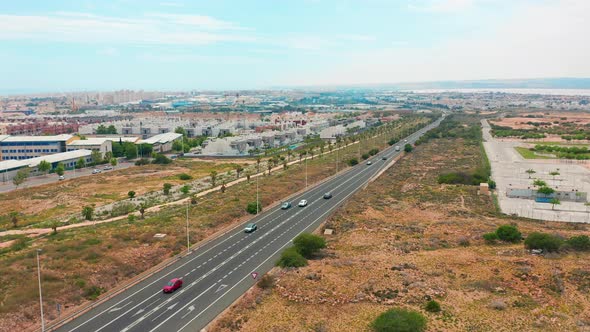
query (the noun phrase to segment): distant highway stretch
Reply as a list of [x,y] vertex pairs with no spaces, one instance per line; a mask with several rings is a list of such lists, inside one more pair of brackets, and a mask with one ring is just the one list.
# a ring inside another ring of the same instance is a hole
[[[315,230],[330,214],[388,165],[392,158],[400,154],[392,146],[370,159],[372,165],[363,163],[353,167],[306,191],[291,198],[293,206],[285,211],[277,207],[260,214],[248,222],[257,223],[258,230],[245,234],[243,224],[197,249],[168,267],[99,305],[57,329],[57,331],[139,331],[143,332],[160,331],[199,331],[259,280],[261,276],[272,268],[283,250],[289,246],[297,235]],[[183,278],[183,286],[171,294],[163,294],[162,287],[172,278]],[[443,118],[434,122],[398,143],[400,147],[407,143],[412,143],[428,130],[437,126]],[[303,199],[308,201],[308,206],[300,207],[296,204]],[[334,196],[330,199],[324,199],[323,195],[329,191]]]

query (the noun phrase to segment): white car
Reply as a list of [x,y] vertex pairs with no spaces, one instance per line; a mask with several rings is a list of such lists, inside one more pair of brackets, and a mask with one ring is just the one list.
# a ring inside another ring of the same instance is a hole
[[96,174],[101,173],[101,170],[99,169],[94,169],[92,172],[92,174]]
[[298,204],[299,207],[303,207],[307,206],[308,203],[307,200],[303,199],[304,200],[301,200]]
[[65,177],[62,175],[58,177],[59,182],[60,181],[65,180]]
[[103,170],[111,170],[114,168],[112,166],[108,165],[104,167]]

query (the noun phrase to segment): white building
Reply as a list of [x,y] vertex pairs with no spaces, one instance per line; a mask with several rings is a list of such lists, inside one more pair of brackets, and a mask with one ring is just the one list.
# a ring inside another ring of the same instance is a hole
[[104,138],[92,137],[94,138],[89,138],[82,140],[76,140],[69,143],[66,146],[67,151],[84,150],[100,151],[102,157],[104,157],[107,152],[112,152],[112,140],[108,138]]
[[147,144],[152,145],[154,152],[159,152],[159,153],[171,151],[174,141],[180,141],[182,138],[182,134],[174,133],[162,133],[164,134],[159,134],[151,137],[147,139],[141,140],[137,144]]
[[24,160],[12,160],[0,161],[0,179],[4,182],[11,181],[20,169],[28,167],[30,170],[30,176],[41,175],[37,168],[40,162],[44,160],[51,164],[51,169],[57,168],[58,163],[62,163],[66,169],[75,167],[77,161],[82,157],[86,163],[92,162],[91,151],[89,150],[77,150],[32,158]]

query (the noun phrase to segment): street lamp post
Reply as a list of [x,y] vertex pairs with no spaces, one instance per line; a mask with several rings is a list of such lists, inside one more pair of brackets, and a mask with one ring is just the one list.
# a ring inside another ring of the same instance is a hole
[[41,251],[41,249],[37,249],[36,254],[37,259],[38,275],[39,291],[40,305],[41,325],[41,331],[44,332],[45,330],[44,316],[43,309],[42,291],[41,284],[40,264],[39,258],[39,254]]
[[190,252],[190,243],[189,224],[189,208],[190,200],[187,200],[186,215],[186,227],[187,245],[187,254],[191,253]]
[[308,187],[308,183],[307,168],[307,158],[306,156],[305,163],[305,185],[306,189]]
[[258,180],[259,176],[257,176],[256,179],[256,215],[258,214],[259,208],[259,187]]

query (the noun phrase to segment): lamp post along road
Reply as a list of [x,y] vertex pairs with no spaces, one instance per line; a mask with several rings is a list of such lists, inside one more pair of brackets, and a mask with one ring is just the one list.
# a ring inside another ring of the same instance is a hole
[[259,210],[259,187],[258,180],[259,176],[257,176],[256,179],[256,214],[258,214]]
[[39,254],[41,251],[41,249],[37,249],[36,253],[37,259],[38,274],[39,292],[40,305],[41,325],[41,331],[44,332],[45,330],[44,316],[43,309],[42,291],[41,284],[40,264],[39,258]]
[[189,224],[189,208],[190,200],[187,201],[186,216],[186,224],[187,242],[187,254],[191,253],[190,252],[190,243]]

